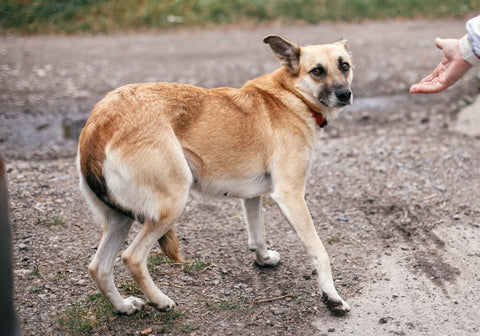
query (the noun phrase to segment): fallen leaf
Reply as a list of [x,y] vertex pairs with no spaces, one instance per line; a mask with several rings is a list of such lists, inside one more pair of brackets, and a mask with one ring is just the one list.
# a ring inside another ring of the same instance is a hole
[[143,335],[147,335],[152,333],[153,332],[152,328],[148,328],[146,329],[145,329],[140,332],[142,336]]

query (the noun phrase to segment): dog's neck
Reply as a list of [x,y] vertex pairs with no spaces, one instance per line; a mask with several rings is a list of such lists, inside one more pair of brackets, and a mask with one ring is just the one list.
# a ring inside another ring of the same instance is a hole
[[293,94],[306,105],[309,111],[315,120],[317,125],[321,128],[324,128],[328,123],[326,119],[325,119],[321,110],[318,106],[316,106],[309,101],[298,92],[296,90],[293,86],[289,88],[286,85],[292,77],[291,73],[285,68],[283,67],[276,70],[271,75],[277,82],[279,84]]
[[323,114],[317,106],[315,106],[298,92],[295,89],[291,92],[296,96],[307,106],[309,111],[315,120],[317,125],[321,128],[324,128],[328,123],[326,119],[324,118]]

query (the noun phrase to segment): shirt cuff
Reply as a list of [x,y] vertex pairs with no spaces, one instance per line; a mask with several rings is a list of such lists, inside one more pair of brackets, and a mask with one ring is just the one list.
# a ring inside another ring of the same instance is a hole
[[459,45],[461,54],[464,60],[473,66],[480,64],[480,58],[474,53],[468,34],[464,35],[459,41]]

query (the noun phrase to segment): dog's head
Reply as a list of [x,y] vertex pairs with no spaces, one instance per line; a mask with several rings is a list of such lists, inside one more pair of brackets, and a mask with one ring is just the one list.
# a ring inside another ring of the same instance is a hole
[[353,97],[350,87],[353,77],[351,55],[348,49],[346,39],[332,44],[316,45],[301,47],[279,35],[268,35],[262,40],[268,44],[282,63],[284,67],[288,69],[293,81],[293,88],[306,100],[315,107],[315,111],[321,113],[324,119],[329,119],[336,118],[343,107],[352,103]]

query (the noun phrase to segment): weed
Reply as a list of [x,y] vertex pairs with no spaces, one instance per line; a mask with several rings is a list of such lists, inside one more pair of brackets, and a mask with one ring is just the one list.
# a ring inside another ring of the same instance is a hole
[[45,285],[41,284],[43,285],[34,286],[30,288],[29,293],[34,294],[38,294],[40,293],[46,288]]
[[188,259],[184,265],[184,272],[185,272],[192,275],[195,274],[199,274],[203,272],[207,269],[212,265],[212,262],[203,259],[199,256],[195,256],[193,259],[189,260]]
[[44,217],[37,217],[36,225],[37,224],[38,225],[47,226],[47,227],[64,225],[67,223],[65,219],[59,216],[55,216],[51,218],[46,216],[42,216]]
[[91,319],[89,309],[83,308],[81,303],[79,304],[75,304],[71,307],[64,310],[63,315],[59,320],[60,325],[64,326],[74,333],[82,333],[89,332],[92,328],[94,322],[95,321]]
[[136,295],[141,294],[141,292],[137,285],[134,281],[128,280],[123,280],[119,282],[119,286],[124,294],[129,295]]
[[181,317],[183,315],[184,311],[181,309],[173,309],[165,312],[163,318],[164,323],[169,326],[174,325],[175,321]]
[[180,325],[179,330],[184,333],[187,334],[199,329],[199,327],[195,325],[190,324],[190,322],[185,322],[181,327]]
[[64,310],[58,321],[60,325],[69,330],[69,332],[74,334],[91,332],[94,328],[98,326],[102,323],[107,323],[116,317],[110,305],[101,294],[96,293],[94,294],[89,294],[86,299]]
[[340,242],[341,237],[339,235],[335,235],[335,236],[328,238],[327,243],[330,245]]
[[215,303],[215,306],[220,310],[238,310],[241,305],[238,301],[234,301],[222,300],[218,301],[220,302]]
[[66,275],[64,271],[57,271],[57,272],[53,277],[51,280],[52,282],[57,283],[61,282],[62,281],[66,278]]
[[40,273],[39,267],[38,266],[34,266],[33,271],[32,269],[31,275],[35,277],[40,278],[42,277]]
[[178,263],[174,261],[173,261],[163,254],[159,252],[157,253],[153,253],[150,255],[148,265],[149,269],[155,269],[162,265],[173,265]]

